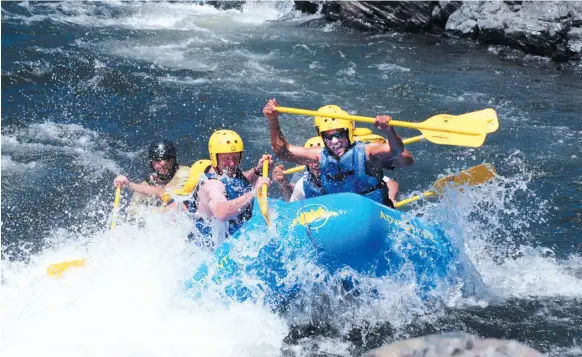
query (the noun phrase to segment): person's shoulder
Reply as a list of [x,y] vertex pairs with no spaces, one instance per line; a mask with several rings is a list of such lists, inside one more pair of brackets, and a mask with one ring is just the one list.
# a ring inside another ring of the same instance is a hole
[[178,171],[177,169],[176,174],[187,174],[189,175],[191,168],[190,166],[180,165],[179,164]]
[[225,184],[220,180],[214,179],[210,179],[206,181],[202,187],[203,190],[223,189],[225,186]]

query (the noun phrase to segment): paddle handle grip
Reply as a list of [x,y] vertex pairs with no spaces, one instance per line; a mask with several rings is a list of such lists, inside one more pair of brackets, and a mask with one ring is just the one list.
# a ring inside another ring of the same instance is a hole
[[114,200],[113,209],[113,214],[112,218],[111,229],[114,229],[116,224],[117,214],[117,208],[118,208],[121,196],[121,187],[117,187]]
[[[353,115],[347,115],[339,113],[326,113],[309,110],[285,107],[276,107],[277,112],[292,114],[310,116],[316,116],[340,119],[349,120],[374,124],[377,120],[372,117],[368,117]],[[433,126],[422,123],[415,123],[395,120],[391,120],[390,125],[394,127],[401,127],[422,130],[426,130],[440,132],[448,132],[466,135],[479,135],[482,133],[471,132],[452,130],[436,126]]]
[[435,195],[436,195],[436,193],[431,191],[427,191],[419,195],[414,196],[410,198],[400,201],[395,204],[395,208],[399,208],[405,205],[418,200]]

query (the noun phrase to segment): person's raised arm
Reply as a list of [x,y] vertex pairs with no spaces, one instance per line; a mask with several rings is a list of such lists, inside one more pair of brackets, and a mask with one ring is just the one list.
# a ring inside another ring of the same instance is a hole
[[306,148],[289,144],[281,130],[278,119],[278,112],[274,109],[278,106],[276,99],[272,99],[267,102],[262,112],[269,121],[269,128],[272,147],[276,155],[278,155],[281,159],[299,164],[306,164],[319,162],[320,156],[320,150],[316,149]]
[[386,133],[387,143],[383,144],[370,145],[366,145],[366,154],[371,161],[384,167],[390,166],[394,163],[395,159],[403,153],[404,149],[404,145],[401,138],[396,133],[393,127],[389,125],[389,122],[392,118],[388,116],[377,116],[375,126]]

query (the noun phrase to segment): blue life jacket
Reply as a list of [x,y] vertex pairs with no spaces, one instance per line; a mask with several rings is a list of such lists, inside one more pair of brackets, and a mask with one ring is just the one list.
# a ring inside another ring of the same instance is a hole
[[348,192],[358,193],[367,197],[377,202],[393,207],[392,201],[388,198],[388,189],[386,184],[383,180],[383,173],[380,167],[376,173],[368,173],[367,168],[367,160],[365,148],[365,144],[361,142],[355,142],[341,158],[337,159],[327,147],[322,148],[320,164],[321,176],[321,185],[325,194]]
[[303,181],[303,190],[306,198],[310,198],[317,197],[323,195],[323,191],[319,179],[315,178],[313,174],[307,170],[308,171],[304,174]]
[[[224,175],[223,176],[219,176],[214,173],[205,173],[206,178],[219,180],[225,185],[226,197],[229,201],[233,200],[252,190],[252,186],[248,180],[238,168],[235,176],[231,178]],[[231,235],[239,229],[252,215],[253,206],[254,202],[251,202],[237,217],[228,221],[228,234]],[[212,234],[212,228],[208,223],[208,221],[201,218],[196,218],[196,228],[205,236],[210,237]],[[198,193],[205,181],[200,181],[194,191],[193,198],[190,202],[189,211],[193,213],[197,210]],[[209,245],[208,241],[201,244],[206,247]],[[189,238],[193,238],[192,234]]]

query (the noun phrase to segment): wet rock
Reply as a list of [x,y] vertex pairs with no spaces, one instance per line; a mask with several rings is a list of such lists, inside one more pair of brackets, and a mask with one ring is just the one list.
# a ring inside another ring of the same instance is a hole
[[419,356],[428,357],[485,357],[542,357],[543,355],[535,350],[513,340],[486,339],[482,339],[474,335],[462,333],[446,333],[438,335],[430,335],[418,338],[400,341],[372,350],[363,355],[363,357],[415,357]]
[[580,34],[579,30],[582,23],[582,2],[499,2],[481,1],[479,2],[466,2],[449,16],[446,26],[447,31],[457,35],[474,38],[483,43],[497,45],[502,45],[519,49],[528,54],[547,56],[556,61],[580,60]]
[[417,32],[429,30],[432,25],[431,18],[431,14],[437,3],[425,1],[415,2],[400,1],[392,2],[384,2],[351,1],[347,2],[339,2],[337,7],[330,6],[326,13],[324,12],[330,20],[341,20],[343,25],[365,31],[382,32],[388,30],[395,30],[409,32]]
[[439,1],[438,5],[434,7],[431,14],[432,20],[437,27],[445,28],[447,22],[449,17],[453,13],[462,5],[462,1]]
[[471,38],[485,44],[500,45],[519,50],[527,54],[548,57],[555,61],[580,60],[582,51],[582,1],[573,2],[497,1],[404,1],[384,2],[362,1],[336,1],[320,2],[296,1],[297,8],[307,12],[321,11],[329,21],[341,21],[343,25],[364,31],[381,32],[397,31],[402,32],[421,32]]
[[238,9],[240,9],[244,6],[245,2],[246,1],[204,1],[202,2],[212,6],[220,10]]

